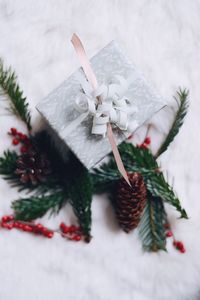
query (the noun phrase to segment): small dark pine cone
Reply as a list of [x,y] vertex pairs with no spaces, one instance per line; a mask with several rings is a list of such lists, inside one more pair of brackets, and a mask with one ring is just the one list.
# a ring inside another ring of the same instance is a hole
[[124,179],[121,179],[118,185],[116,199],[116,215],[120,226],[124,231],[128,233],[132,230],[138,226],[144,207],[145,207],[147,191],[142,175],[138,173],[132,173],[128,174],[129,180],[131,184],[131,188]]
[[41,154],[36,148],[31,148],[28,152],[21,155],[17,160],[17,167],[15,173],[16,174],[20,176],[20,179],[22,183],[30,183],[34,185],[36,185],[40,182],[45,182],[47,178],[47,177],[52,171],[51,172],[50,162],[47,158],[45,154]]

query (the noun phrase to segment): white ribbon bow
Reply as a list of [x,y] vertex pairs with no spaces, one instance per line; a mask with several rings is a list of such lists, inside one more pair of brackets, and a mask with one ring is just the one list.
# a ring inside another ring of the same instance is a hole
[[[92,133],[94,134],[101,135],[105,137],[107,130],[107,124],[111,123],[119,128],[124,131],[132,132],[137,126],[137,122],[135,121],[130,122],[129,115],[137,110],[136,106],[131,103],[130,107],[130,100],[124,96],[125,91],[127,90],[130,83],[130,79],[126,80],[123,76],[117,75],[113,78],[112,82],[107,85],[104,84],[100,85],[94,92],[88,82],[81,80],[81,85],[84,93],[79,94],[75,101],[75,108],[82,114],[80,117],[82,121],[88,114],[93,115],[93,120]],[[96,100],[100,98],[100,101]]]

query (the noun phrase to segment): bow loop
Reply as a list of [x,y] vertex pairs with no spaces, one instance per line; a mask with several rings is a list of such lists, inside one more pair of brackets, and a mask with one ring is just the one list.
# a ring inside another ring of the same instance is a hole
[[[122,130],[127,130],[129,123],[129,110],[128,106],[130,101],[124,94],[128,88],[128,82],[125,78],[120,75],[116,75],[108,84],[103,84],[98,86],[95,90],[91,88],[87,81],[81,82],[83,93],[79,94],[75,101],[75,107],[79,112],[86,113],[93,115],[93,119],[92,132],[94,134],[105,136],[107,131],[107,124],[111,123]],[[96,99],[101,99],[100,104]]]

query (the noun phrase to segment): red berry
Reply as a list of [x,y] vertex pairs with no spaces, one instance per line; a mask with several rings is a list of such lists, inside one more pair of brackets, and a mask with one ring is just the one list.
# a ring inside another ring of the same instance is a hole
[[27,231],[28,232],[32,231],[32,227],[28,225],[24,224],[23,225],[23,229],[22,227],[23,231]]
[[166,237],[172,237],[173,235],[172,231],[169,231],[166,233]]
[[151,138],[150,137],[146,137],[144,141],[144,144],[149,145],[151,142]]
[[139,146],[141,149],[147,149],[147,145],[143,143]]
[[26,146],[22,146],[20,149],[21,153],[27,153],[28,150]]
[[15,136],[17,133],[17,129],[15,128],[11,128],[10,131],[13,136]]
[[13,229],[13,224],[7,224],[7,227],[6,228],[10,230]]
[[41,231],[41,234],[44,236],[48,236],[49,230],[48,229],[44,227]]
[[69,228],[69,232],[72,233],[76,231],[77,229],[78,228],[74,225],[71,225]]
[[75,235],[72,239],[75,241],[80,241],[81,240],[81,236],[79,235]]
[[9,224],[5,223],[2,222],[1,225],[2,228],[7,228],[7,225]]
[[59,227],[60,227],[61,230],[63,230],[67,227],[65,223],[63,222],[62,222]]
[[12,215],[6,216],[8,215],[2,217],[2,222],[8,222],[13,220],[14,218],[14,216]]
[[70,232],[69,227],[67,225],[63,230],[62,232],[66,234]]
[[46,235],[48,238],[52,238],[54,236],[54,232],[53,231],[49,231]]
[[37,231],[42,231],[44,228],[45,227],[41,224],[39,223],[35,225],[35,229],[39,230]]
[[176,247],[180,250],[184,248],[184,246],[182,242],[178,241],[176,244]]
[[23,134],[21,134],[20,137],[21,140],[23,141],[28,139],[27,135]]
[[12,141],[13,146],[14,145],[18,145],[19,144],[19,140],[16,138],[15,137]]
[[182,253],[185,253],[186,251],[184,247],[180,249],[181,254]]
[[17,134],[20,140],[22,138],[23,134],[24,133],[18,132]]
[[18,224],[18,228],[21,229],[23,229],[24,224],[23,226],[23,224],[19,222]]
[[13,224],[14,228],[19,228],[19,222],[14,222]]
[[9,221],[9,216],[3,216],[2,219],[3,224],[4,223]]
[[24,231],[26,231],[26,226],[27,225],[23,224],[22,229]]

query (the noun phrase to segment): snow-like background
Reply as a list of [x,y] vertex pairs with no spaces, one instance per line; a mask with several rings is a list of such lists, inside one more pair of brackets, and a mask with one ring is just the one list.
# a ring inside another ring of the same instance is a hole
[[[94,1],[90,0],[47,0],[0,0],[0,55],[7,65],[11,65],[18,75],[20,84],[31,105],[36,123],[39,118],[34,108],[36,104],[79,66],[78,60],[69,41],[73,32],[79,33],[90,57],[115,37],[122,43],[129,56],[164,97],[170,102],[179,85],[190,89],[190,110],[185,123],[178,137],[167,153],[162,156],[162,167],[168,169],[169,178],[175,177],[175,187],[180,198],[190,217],[188,221],[176,219],[176,215],[173,209],[169,209],[169,215],[176,238],[183,241],[187,250],[186,254],[181,254],[172,247],[172,240],[168,239],[168,253],[143,253],[136,231],[129,235],[118,231],[112,208],[106,198],[94,197],[93,206],[93,240],[89,245],[67,242],[57,235],[52,241],[14,230],[10,232],[4,230],[0,231],[0,300],[53,300],[57,299],[90,300],[112,300],[116,299],[131,300],[174,300],[199,299],[200,283],[200,171],[199,147],[200,143],[199,125],[200,105],[200,1],[196,0],[109,0]],[[10,146],[10,141],[6,133],[12,125],[24,129],[13,117],[7,116],[0,100],[0,152]],[[0,179],[0,215],[10,213],[10,203],[19,196],[16,190],[10,188],[8,184]],[[43,217],[43,223],[56,228],[61,220],[75,221],[70,209],[68,207],[54,218]],[[164,133],[171,122],[170,115],[162,113],[154,118],[154,122]]]

